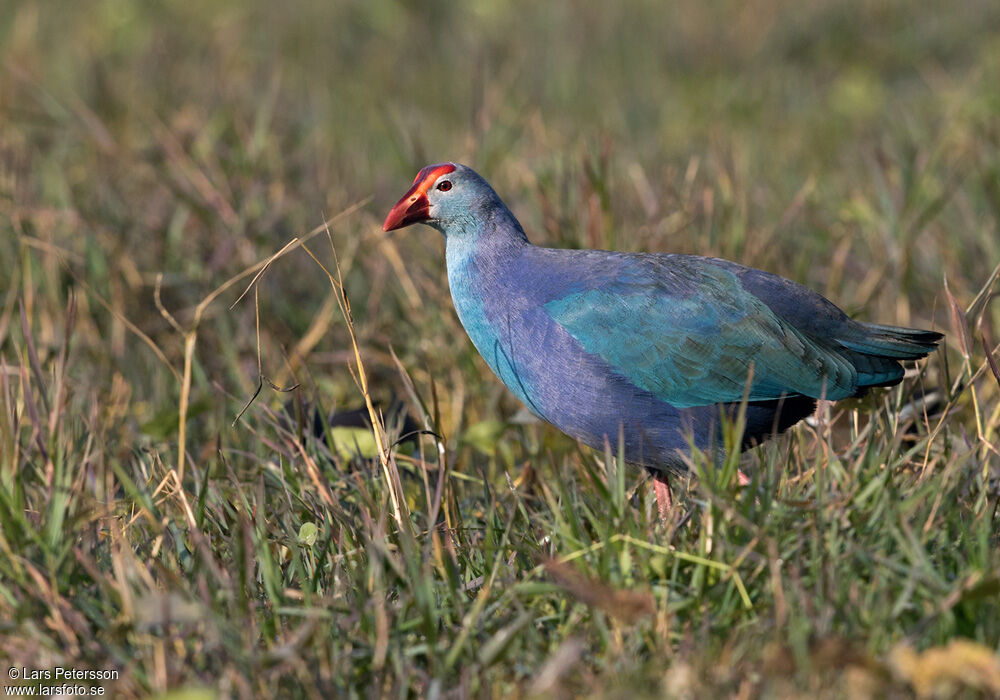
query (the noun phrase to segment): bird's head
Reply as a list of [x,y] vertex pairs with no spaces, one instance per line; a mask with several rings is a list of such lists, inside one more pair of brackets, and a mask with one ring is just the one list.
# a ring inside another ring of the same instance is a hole
[[425,223],[447,234],[465,228],[465,224],[474,222],[477,214],[495,203],[499,203],[499,199],[493,190],[480,176],[467,166],[451,162],[426,166],[420,170],[411,187],[391,209],[383,225],[385,232],[399,229],[414,223]]

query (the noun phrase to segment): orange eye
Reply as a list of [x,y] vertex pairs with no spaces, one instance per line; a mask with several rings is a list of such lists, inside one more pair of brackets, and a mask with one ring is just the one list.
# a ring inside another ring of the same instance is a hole
[[445,192],[449,191],[452,187],[452,183],[448,180],[444,180],[437,184],[436,188],[440,191]]

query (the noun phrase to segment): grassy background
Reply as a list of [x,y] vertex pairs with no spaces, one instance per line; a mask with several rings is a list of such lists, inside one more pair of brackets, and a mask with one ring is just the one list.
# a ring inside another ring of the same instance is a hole
[[[263,2],[94,0],[80,3],[11,2],[0,4],[0,662],[5,667],[118,669],[120,678],[104,686],[117,697],[536,696],[856,696],[934,692],[1000,693],[1000,560],[995,519],[1000,489],[1000,382],[984,359],[1000,317],[989,291],[1000,253],[1000,17],[995,1],[740,3]],[[640,474],[519,416],[518,407],[474,351],[451,308],[439,235],[426,229],[385,236],[379,223],[421,165],[447,159],[470,163],[494,184],[538,244],[714,254],[780,273],[823,292],[858,318],[947,330],[948,344],[899,388],[833,410],[741,460],[755,481],[744,491],[731,486],[736,462],[681,487],[684,521],[662,526]],[[327,275],[301,247],[275,261],[250,294],[230,309],[251,278],[238,275],[345,210],[308,248],[331,271],[336,247],[370,395],[385,406],[398,397],[428,431],[415,453],[361,460],[276,417],[290,397],[331,410],[364,406],[352,336]],[[927,414],[900,409],[924,390],[940,392],[945,409]],[[389,484],[397,482],[410,518],[396,522]],[[233,421],[258,387],[258,363],[280,392],[266,384],[238,423]]]

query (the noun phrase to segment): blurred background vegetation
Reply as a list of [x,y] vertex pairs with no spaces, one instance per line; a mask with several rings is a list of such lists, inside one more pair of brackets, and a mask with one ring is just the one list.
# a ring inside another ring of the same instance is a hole
[[[72,664],[123,669],[125,697],[192,687],[245,697],[279,691],[300,694],[615,694],[625,685],[650,694],[920,690],[888,653],[902,643],[935,648],[960,635],[989,650],[1000,644],[996,589],[997,388],[983,356],[1000,316],[988,302],[974,310],[966,343],[944,291],[944,279],[962,311],[973,303],[1000,260],[1000,8],[994,0],[750,2],[274,2],[97,0],[60,4],[22,1],[0,4],[0,476],[1,483],[0,658],[21,665]],[[785,500],[740,496],[743,519],[692,484],[692,521],[676,531],[656,531],[655,518],[614,496],[614,464],[542,426],[515,422],[519,408],[474,352],[450,305],[440,236],[426,228],[386,236],[379,223],[421,166],[445,160],[465,161],[490,180],[538,244],[717,255],[774,271],[819,290],[860,319],[949,330],[949,351],[932,359],[926,387],[948,394],[947,421],[918,430],[913,449],[891,416],[904,391],[861,412],[841,417],[849,436],[834,451],[846,455],[836,479],[815,482],[808,440],[833,440],[807,430],[752,459]],[[378,461],[357,464],[278,421],[272,411],[294,395],[327,411],[361,406],[351,341],[326,274],[300,249],[277,260],[258,283],[259,335],[253,294],[229,309],[250,280],[244,277],[198,311],[199,303],[227,281],[354,204],[309,248],[329,267],[335,245],[372,394],[384,405],[403,397],[416,418],[445,438],[440,465],[432,438],[420,440],[430,466],[401,469],[416,535],[412,541],[394,529]],[[843,561],[808,542],[834,521],[873,538]],[[649,590],[655,615],[617,622],[614,595]],[[804,557],[795,602],[785,602],[773,562]],[[577,556],[578,573],[536,568],[548,558],[603,548],[615,556]],[[429,535],[440,472],[452,535]],[[702,557],[700,564],[606,537],[615,532]],[[297,394],[265,388],[238,424],[233,421],[258,386],[258,351],[264,375]],[[887,495],[844,500],[867,482],[882,485]],[[183,427],[189,469],[172,482]],[[748,612],[732,583],[745,577],[754,606]],[[970,523],[981,529],[968,550],[957,544]],[[908,474],[903,487],[881,479],[886,470]],[[560,516],[582,509],[611,519]],[[414,382],[410,393],[389,349]]]

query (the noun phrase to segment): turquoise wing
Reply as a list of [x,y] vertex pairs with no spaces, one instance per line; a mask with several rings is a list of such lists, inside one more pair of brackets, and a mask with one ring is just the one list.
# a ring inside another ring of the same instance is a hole
[[579,342],[585,351],[600,358],[632,384],[679,408],[742,400],[753,367],[748,400],[770,400],[793,394],[834,399],[849,397],[859,389],[857,371],[841,354],[809,337],[774,314],[763,302],[745,290],[732,272],[709,264],[681,261],[639,267],[630,271],[626,281],[612,281],[547,301],[545,307],[551,318]]

